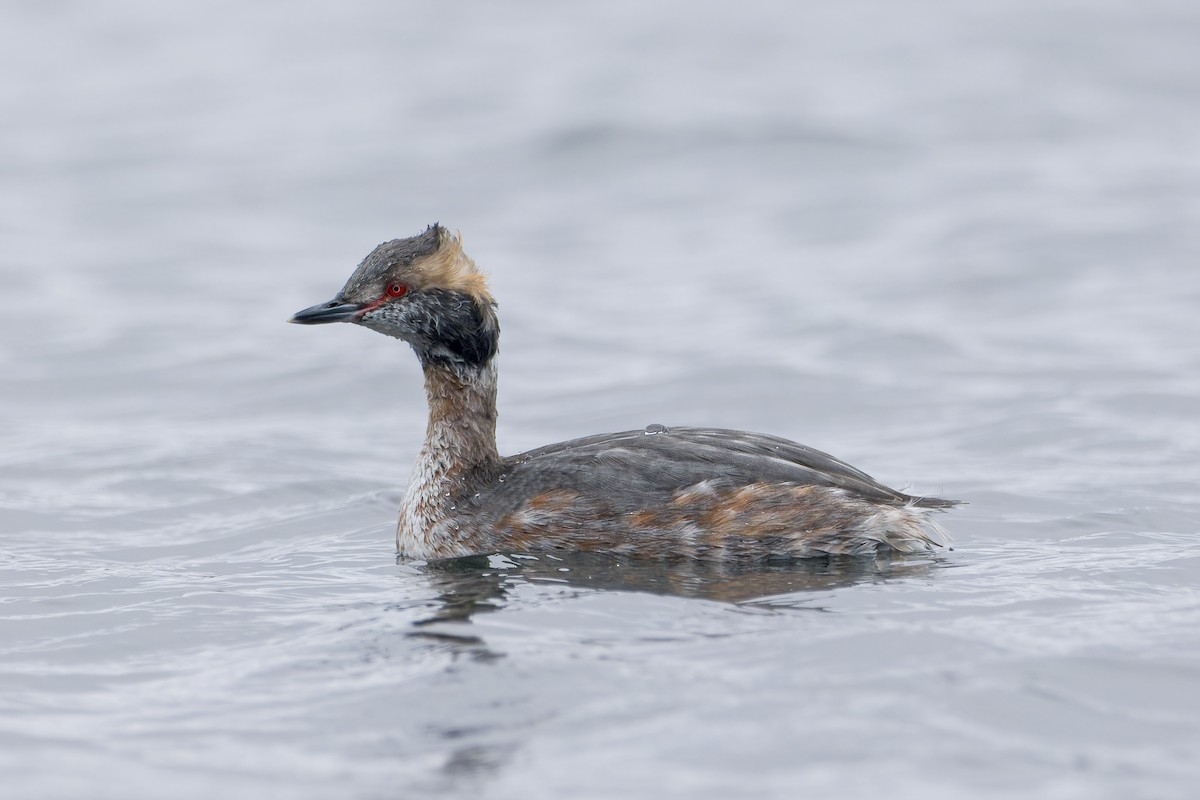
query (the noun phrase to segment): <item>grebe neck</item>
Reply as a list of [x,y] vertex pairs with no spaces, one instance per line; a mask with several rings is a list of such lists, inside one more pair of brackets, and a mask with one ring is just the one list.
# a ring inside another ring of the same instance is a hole
[[457,506],[472,477],[478,478],[479,472],[500,471],[500,458],[496,444],[496,371],[493,361],[477,367],[431,363],[423,360],[429,417],[425,441],[416,462],[402,503],[397,531],[397,546],[401,554],[420,558],[434,552],[449,554],[465,547],[457,541],[459,527],[455,515]]
[[[449,483],[468,469],[500,464],[500,457],[496,442],[496,394],[497,378],[494,360],[478,367],[428,362],[424,363],[425,385],[429,414],[426,435],[419,460],[432,468],[430,476]],[[447,491],[455,488],[447,485]]]

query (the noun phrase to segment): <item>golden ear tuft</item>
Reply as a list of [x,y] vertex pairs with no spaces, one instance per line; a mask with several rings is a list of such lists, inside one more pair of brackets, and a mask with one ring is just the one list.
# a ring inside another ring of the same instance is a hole
[[486,277],[480,273],[472,259],[464,253],[461,233],[453,232],[437,223],[430,227],[437,233],[438,249],[420,264],[420,268],[429,285],[463,292],[472,296],[481,302],[490,303],[494,302],[487,285]]

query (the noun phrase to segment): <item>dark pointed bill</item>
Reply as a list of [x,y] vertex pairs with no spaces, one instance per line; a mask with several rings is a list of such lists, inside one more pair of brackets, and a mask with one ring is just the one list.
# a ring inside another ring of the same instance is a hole
[[310,307],[295,313],[289,322],[301,324],[317,324],[354,321],[356,317],[363,309],[362,304],[346,303],[336,300],[327,302]]

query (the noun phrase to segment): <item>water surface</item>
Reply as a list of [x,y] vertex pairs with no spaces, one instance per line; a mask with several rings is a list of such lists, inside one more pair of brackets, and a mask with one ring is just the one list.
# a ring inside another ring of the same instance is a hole
[[[832,8],[791,4],[471,3],[416,8],[378,2],[181,5],[120,1],[7,4],[0,15],[0,360],[0,772],[12,798],[267,797],[920,797],[1187,798],[1200,781],[1200,316],[1200,63],[1200,13],[1188,2],[847,2]],[[504,555],[433,566],[394,562],[394,515],[425,423],[419,369],[402,344],[347,325],[307,330],[283,323],[293,311],[328,298],[373,245],[437,222],[460,229],[502,303],[501,447],[509,453],[572,436],[657,423],[715,425],[774,432],[832,452],[897,487],[970,501],[944,518],[956,546],[927,559],[819,562],[754,570]]]

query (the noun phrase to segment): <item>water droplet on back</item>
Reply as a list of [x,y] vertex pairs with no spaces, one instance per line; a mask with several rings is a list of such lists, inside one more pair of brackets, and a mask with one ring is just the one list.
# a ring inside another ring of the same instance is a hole
[[664,433],[669,433],[669,427],[659,424],[650,424],[645,427],[643,431],[644,435],[654,435]]

